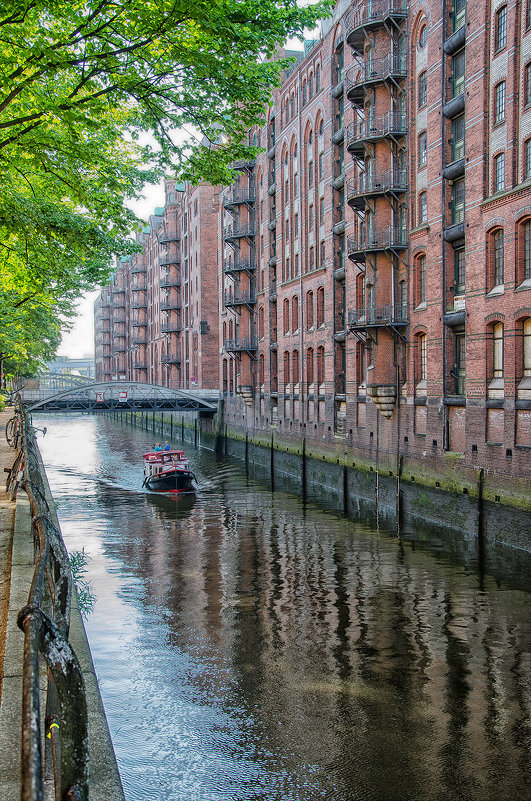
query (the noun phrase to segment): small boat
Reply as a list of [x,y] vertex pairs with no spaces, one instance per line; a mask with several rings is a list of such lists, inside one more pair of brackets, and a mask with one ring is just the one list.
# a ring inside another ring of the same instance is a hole
[[179,493],[194,492],[195,489],[192,482],[197,480],[194,474],[189,468],[188,461],[184,456],[184,452],[175,450],[166,451],[151,451],[143,454],[144,475],[143,486],[153,492],[168,493]]

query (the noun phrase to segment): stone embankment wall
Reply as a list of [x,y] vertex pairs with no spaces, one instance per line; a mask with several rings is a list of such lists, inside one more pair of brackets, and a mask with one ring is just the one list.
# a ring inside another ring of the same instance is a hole
[[441,472],[431,472],[423,465],[421,471],[415,462],[390,460],[384,454],[377,460],[353,458],[349,453],[330,446],[318,446],[303,439],[291,439],[277,433],[250,432],[244,434],[239,430],[220,425],[216,419],[202,418],[194,414],[149,412],[143,413],[118,412],[116,417],[126,423],[146,429],[161,437],[177,439],[242,460],[256,477],[271,481],[272,485],[310,497],[371,526],[404,532],[421,529],[425,536],[435,538],[451,536],[492,549],[501,544],[531,552],[531,496],[525,482],[516,482],[503,493],[498,484],[491,486],[488,473],[482,470],[463,472],[455,463],[455,454],[449,454]]

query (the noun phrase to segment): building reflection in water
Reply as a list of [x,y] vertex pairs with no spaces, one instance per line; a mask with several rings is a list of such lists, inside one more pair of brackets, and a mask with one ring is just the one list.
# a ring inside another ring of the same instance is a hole
[[[67,541],[75,542],[80,517],[89,521],[86,548],[102,552],[102,572],[93,582],[115,580],[121,615],[135,614],[134,646],[126,642],[119,670],[135,674],[126,686],[138,692],[144,681],[151,704],[147,714],[153,753],[162,755],[154,777],[139,772],[138,760],[124,755],[125,783],[132,799],[167,797],[178,800],[195,791],[202,801],[237,799],[419,800],[528,798],[531,716],[530,595],[511,585],[511,576],[483,576],[448,553],[369,529],[248,478],[237,464],[188,449],[202,489],[182,503],[137,492],[138,453],[149,443],[144,432],[120,429],[107,420],[84,418],[65,427],[84,426],[83,436],[96,444],[81,479],[76,462],[65,466],[67,434],[53,438],[59,420],[51,422],[43,448]],[[98,665],[99,636],[89,621],[90,642]],[[112,610],[100,610],[112,629]],[[135,717],[134,703],[129,702],[128,715]]]

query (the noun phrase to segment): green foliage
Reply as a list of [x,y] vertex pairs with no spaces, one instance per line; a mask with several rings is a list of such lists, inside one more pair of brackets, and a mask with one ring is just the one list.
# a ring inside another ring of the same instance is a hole
[[96,597],[93,591],[93,586],[85,577],[87,573],[87,565],[90,559],[89,555],[83,549],[80,551],[72,551],[69,555],[71,570],[74,584],[77,594],[80,610],[83,618],[86,619],[93,610],[94,605],[96,601]]
[[[300,8],[295,0],[4,0],[0,12],[0,282],[2,317],[37,299],[44,304],[49,318],[45,327],[51,344],[50,320],[61,311],[69,315],[76,296],[106,280],[112,255],[120,257],[136,249],[128,238],[137,221],[125,202],[140,195],[143,186],[170,171],[181,179],[222,184],[232,179],[231,161],[255,156],[257,150],[246,143],[248,129],[263,122],[264,110],[286,60],[272,60],[279,42],[302,34],[335,5],[329,0]],[[17,359],[29,350],[18,335],[12,358]],[[13,326],[26,325],[17,312]],[[183,130],[190,134],[183,142]]]
[[2,394],[0,394],[0,412],[4,411],[6,406],[6,400],[4,395]]

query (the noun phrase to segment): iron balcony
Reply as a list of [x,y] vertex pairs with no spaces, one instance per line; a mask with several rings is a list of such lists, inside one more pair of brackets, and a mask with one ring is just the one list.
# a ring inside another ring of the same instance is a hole
[[356,120],[347,126],[346,137],[347,148],[351,153],[363,148],[365,142],[381,139],[390,138],[392,139],[406,136],[407,131],[406,114],[398,112],[388,112],[381,117],[369,117],[368,119]]
[[148,304],[146,299],[136,299],[131,303],[131,307],[133,310],[138,309],[147,309]]
[[350,11],[345,20],[346,38],[349,45],[359,52],[363,52],[365,41],[365,29],[383,26],[390,19],[407,19],[407,0],[365,0],[361,4]]
[[363,207],[364,203],[364,197],[368,195],[374,195],[390,193],[403,193],[407,191],[407,174],[406,170],[389,170],[380,174],[366,173],[360,173],[357,177],[352,180],[347,181],[346,190],[346,197],[347,201],[351,206],[358,207]]
[[252,352],[257,350],[257,337],[241,337],[239,338],[224,340],[224,350],[231,352]]
[[348,237],[347,242],[347,251],[350,257],[357,254],[361,255],[366,252],[392,250],[402,250],[407,248],[407,234],[406,229],[391,226],[385,229],[376,231],[372,229],[366,231],[363,226],[358,236]]
[[173,278],[164,278],[160,283],[160,288],[165,290],[173,288],[177,288],[181,286],[181,280],[178,276]]
[[248,221],[246,222],[238,222],[231,226],[224,228],[224,239],[227,240],[250,237],[254,237],[255,233],[255,225],[254,221]]
[[136,370],[146,370],[149,368],[148,367],[147,363],[138,363],[134,365],[133,364],[133,369]]
[[132,284],[131,289],[132,292],[145,291],[147,290],[147,283],[140,283],[136,282]]
[[162,255],[159,258],[159,264],[162,266],[172,265],[176,265],[181,263],[181,253],[177,253],[172,255],[168,254]]
[[240,259],[237,261],[228,261],[224,262],[224,272],[227,274],[231,274],[244,271],[249,272],[256,270],[256,261],[253,259]]
[[355,65],[348,70],[345,76],[345,91],[350,100],[358,105],[363,105],[364,94],[363,89],[372,85],[390,80],[403,80],[407,74],[407,61],[404,55],[390,54],[383,58],[366,60],[361,66]]
[[253,290],[249,292],[244,292],[238,293],[230,292],[224,293],[224,304],[226,307],[242,305],[247,305],[256,303],[256,294]]
[[170,301],[161,303],[160,307],[161,311],[166,312],[176,311],[182,309],[182,303],[173,301]]
[[163,233],[159,238],[159,243],[164,243],[177,242],[181,240],[181,235],[177,233]]
[[166,334],[179,333],[182,329],[182,325],[178,323],[166,323],[161,325],[161,332]]
[[251,182],[249,187],[243,188],[239,187],[227,192],[223,199],[224,208],[229,208],[244,203],[253,203],[256,199],[256,190],[253,182]]
[[147,269],[147,267],[144,263],[140,265],[135,265],[131,267],[131,274],[133,275],[146,273]]
[[161,357],[161,363],[169,365],[174,364],[181,364],[181,356],[163,355]]
[[352,329],[369,327],[407,325],[408,321],[407,316],[407,306],[389,304],[388,305],[375,307],[364,307],[348,311],[348,326]]

